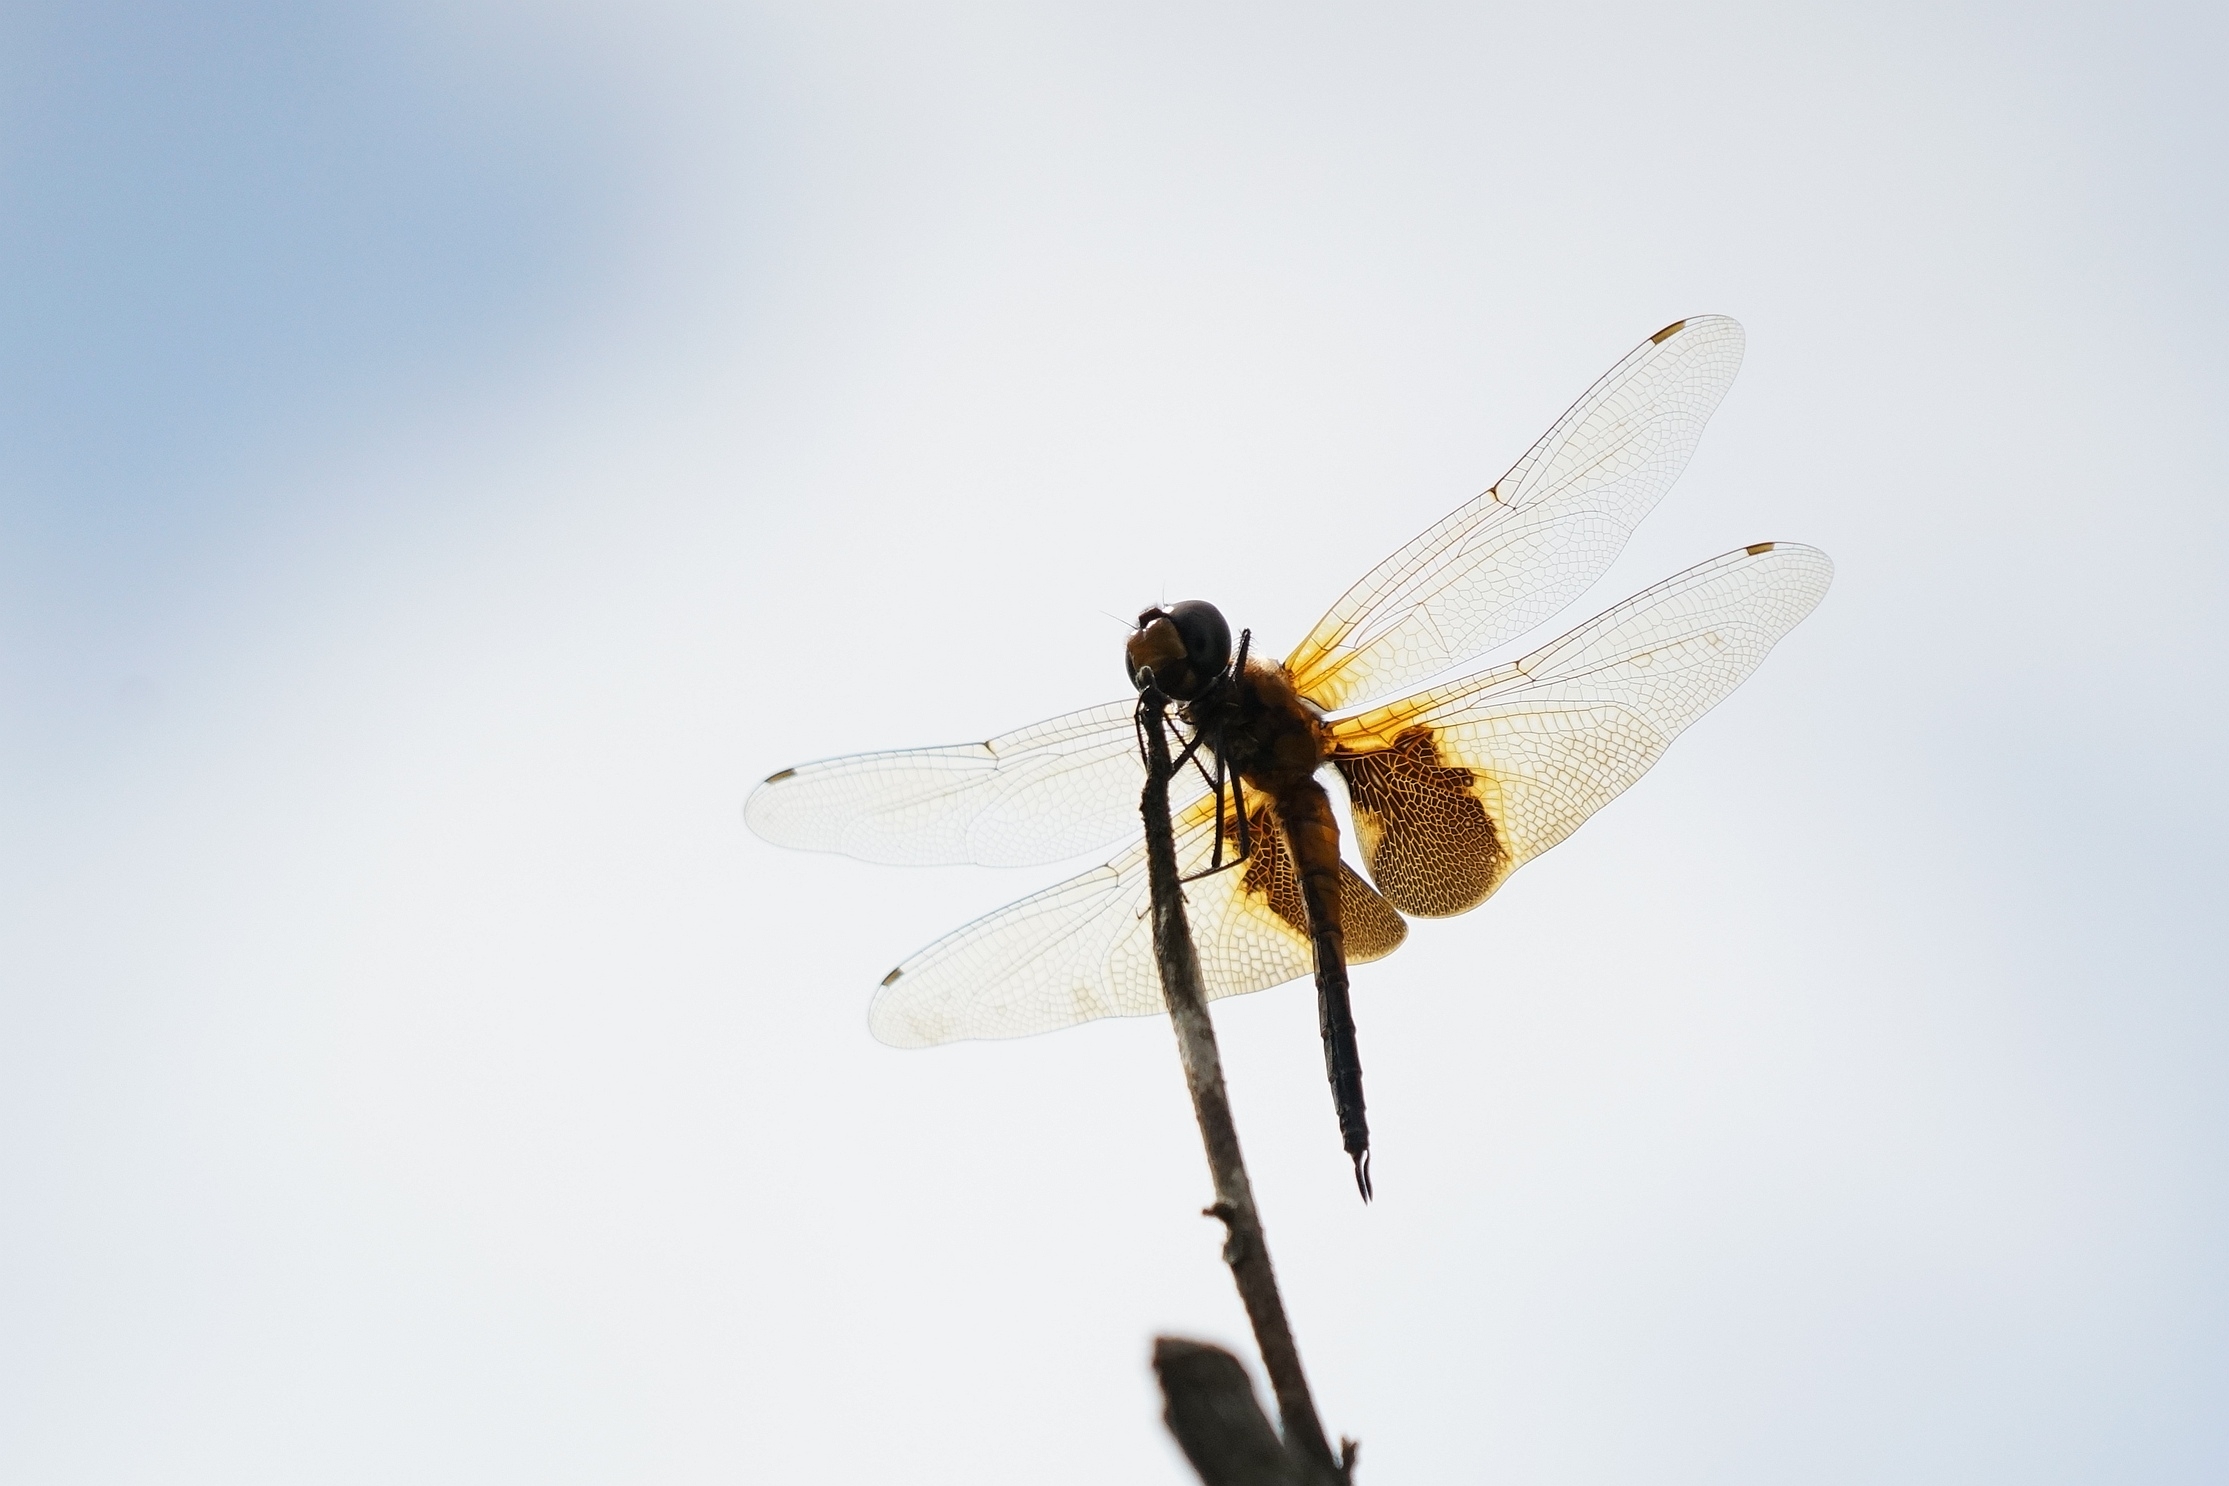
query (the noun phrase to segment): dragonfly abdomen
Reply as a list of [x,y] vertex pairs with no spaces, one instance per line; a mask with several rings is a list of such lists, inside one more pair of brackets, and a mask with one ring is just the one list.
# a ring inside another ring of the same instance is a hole
[[[1341,891],[1340,834],[1334,809],[1316,774],[1325,758],[1323,727],[1280,665],[1250,664],[1228,691],[1188,708],[1187,716],[1244,782],[1269,800],[1298,885],[1312,952],[1326,1065],[1345,1148],[1354,1164],[1357,1184],[1366,1199],[1370,1196],[1367,1123],[1357,1040],[1349,990]],[[1266,886],[1274,875],[1264,870],[1259,876]]]
[[1357,1035],[1351,1006],[1340,895],[1341,868],[1338,826],[1327,792],[1311,774],[1272,796],[1281,832],[1292,857],[1309,927],[1319,1005],[1319,1028],[1344,1146],[1354,1164],[1357,1183],[1366,1201],[1371,1194],[1368,1164],[1369,1140]]

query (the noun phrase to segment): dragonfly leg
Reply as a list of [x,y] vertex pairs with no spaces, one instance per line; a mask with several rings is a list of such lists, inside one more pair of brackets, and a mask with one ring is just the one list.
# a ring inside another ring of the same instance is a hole
[[1217,756],[1216,770],[1211,783],[1216,809],[1213,844],[1209,872],[1220,871],[1222,862],[1225,809],[1224,788],[1225,764],[1220,751]]
[[1239,859],[1243,860],[1251,855],[1250,830],[1242,777],[1235,770],[1231,777],[1234,815],[1236,819]]
[[1228,861],[1223,860],[1223,845],[1226,835],[1225,790],[1226,769],[1222,755],[1218,752],[1216,773],[1211,777],[1207,776],[1216,801],[1215,833],[1209,866],[1179,880],[1191,882],[1246,863],[1251,857],[1251,844],[1243,808],[1242,786],[1236,770],[1228,771],[1228,780],[1236,812],[1237,853]]
[[1150,672],[1146,672],[1146,684],[1141,686],[1138,704],[1133,713],[1133,727],[1134,737],[1141,760],[1151,760],[1145,728],[1146,709],[1154,703],[1149,699],[1156,695],[1150,685]]

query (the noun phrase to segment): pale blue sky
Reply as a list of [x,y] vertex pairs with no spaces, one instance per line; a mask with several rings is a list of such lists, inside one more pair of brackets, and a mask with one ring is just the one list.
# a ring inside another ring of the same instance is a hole
[[30,692],[67,710],[85,670],[145,675],[227,572],[224,553],[302,497],[287,478],[307,454],[351,429],[434,403],[561,339],[610,285],[617,220],[627,209],[623,137],[606,108],[445,56],[408,16],[364,6],[94,4],[13,8],[5,24],[4,230],[0,230],[0,350],[11,608],[23,621],[9,649]]
[[1356,977],[1382,1200],[1352,1202],[1300,987],[1218,1007],[1243,1130],[1327,1425],[1362,1438],[1369,1481],[2213,1482],[2229,1467],[2223,863],[2224,597],[2224,20],[2204,6],[2009,8],[516,6],[10,6],[0,30],[0,1476],[34,1481],[1181,1481],[1144,1365],[1156,1329],[1242,1340],[1166,1027],[1103,1024],[1026,1043],[895,1054],[866,1035],[866,994],[905,953],[1052,874],[882,869],[774,851],[742,830],[740,799],[769,770],[831,752],[980,736],[1118,692],[1116,616],[1163,597],[1208,596],[1281,651],[1354,574],[1487,483],[1639,336],[1692,312],[1740,317],[1750,356],[1689,471],[1579,615],[1744,541],[1805,539],[1839,563],[1827,603],[1638,787],[1482,908]]

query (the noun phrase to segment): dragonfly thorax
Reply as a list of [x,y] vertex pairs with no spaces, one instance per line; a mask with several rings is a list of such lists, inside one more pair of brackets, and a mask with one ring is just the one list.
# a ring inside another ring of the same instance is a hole
[[1230,677],[1227,685],[1215,687],[1180,709],[1183,719],[1202,734],[1207,746],[1230,768],[1256,787],[1279,797],[1310,780],[1324,761],[1324,730],[1315,710],[1301,697],[1283,666],[1255,660]]

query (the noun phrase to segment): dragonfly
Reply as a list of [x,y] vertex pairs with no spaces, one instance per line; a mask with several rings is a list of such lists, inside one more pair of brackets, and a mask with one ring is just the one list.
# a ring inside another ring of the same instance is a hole
[[[1233,997],[1314,975],[1333,1104],[1362,1198],[1372,1197],[1367,1120],[1347,966],[1379,960],[1403,944],[1410,919],[1455,916],[1483,904],[1517,868],[1558,844],[1649,769],[1681,732],[1734,689],[1826,594],[1834,568],[1818,548],[1779,540],[1749,544],[1672,576],[1509,663],[1456,674],[1556,617],[1599,579],[1684,468],[1740,366],[1746,339],[1736,320],[1716,315],[1682,319],[1652,334],[1596,382],[1501,478],[1365,573],[1279,663],[1258,657],[1211,603],[1191,601],[1144,610],[1124,645],[1134,695],[976,742],[849,755],[782,769],[757,786],[744,807],[748,826],[775,844],[892,864],[1046,865],[1136,838],[1102,864],[966,924],[903,960],[874,991],[868,1022],[877,1039],[902,1048],[1032,1035],[1101,1018],[1163,1013],[1138,802],[1146,771],[1137,734],[1140,701],[1176,707],[1180,773],[1169,789],[1172,826],[1206,996]],[[1344,797],[1360,872],[1346,859],[1329,783]]]

